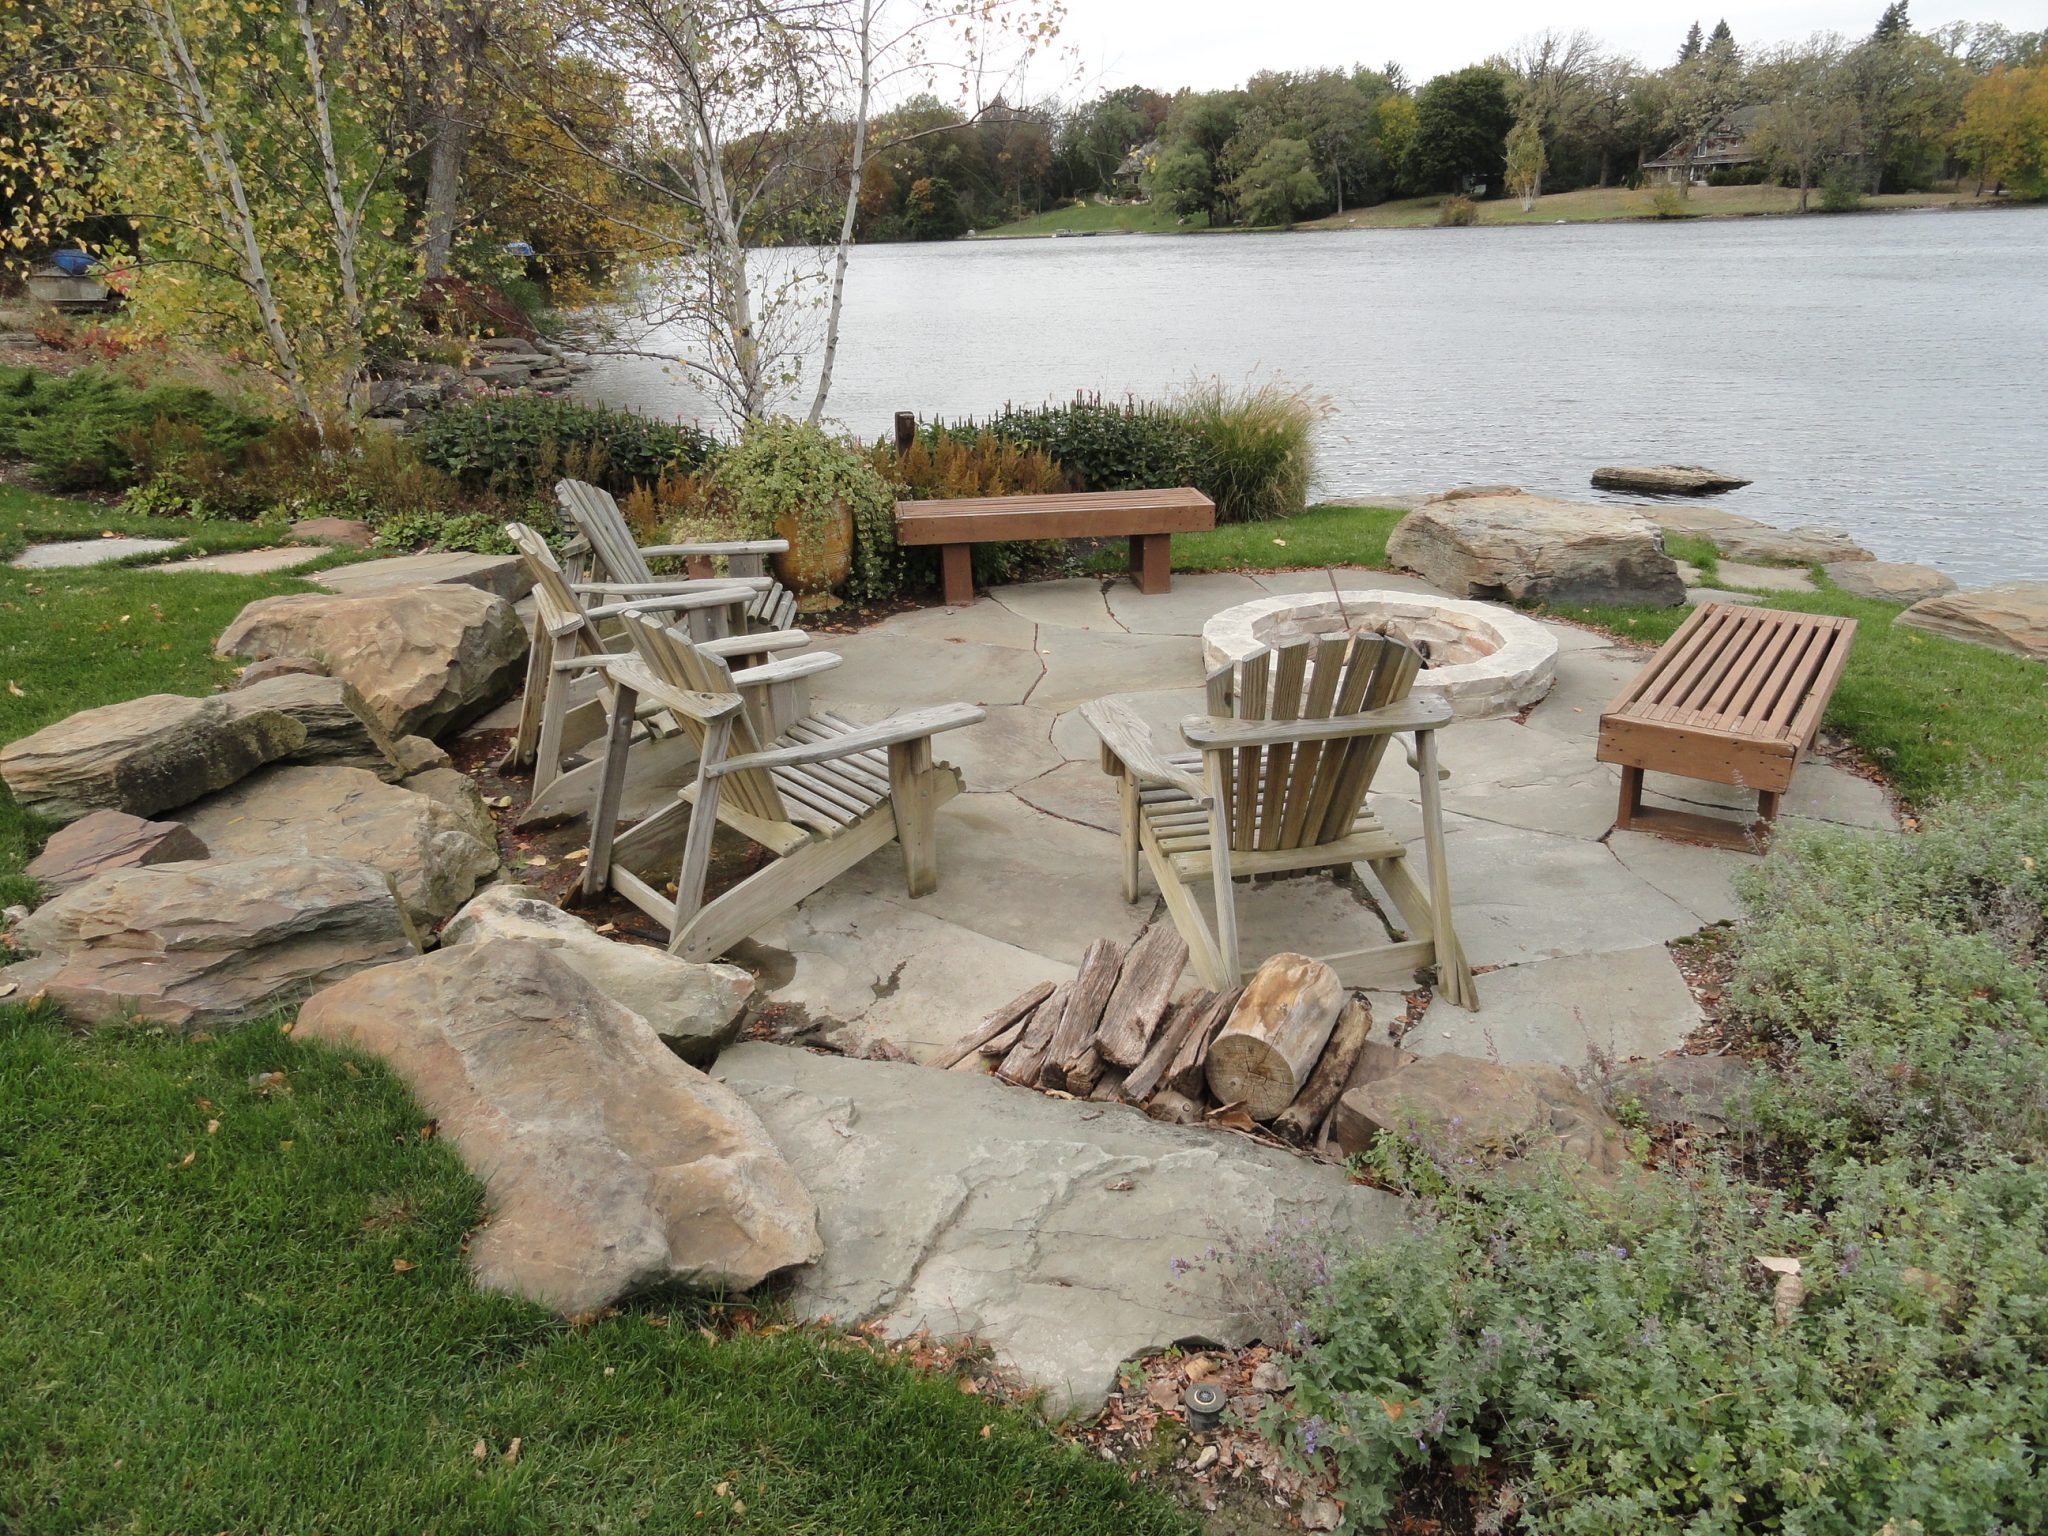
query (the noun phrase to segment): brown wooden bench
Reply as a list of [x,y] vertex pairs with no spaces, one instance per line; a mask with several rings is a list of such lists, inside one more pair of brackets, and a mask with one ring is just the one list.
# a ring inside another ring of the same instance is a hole
[[[1848,658],[1856,620],[1712,602],[1698,607],[1601,716],[1596,758],[1622,766],[1618,825],[1741,850],[1763,843],[1803,753],[1810,747]],[[1642,805],[1643,773],[1647,770],[1756,789],[1758,818],[1751,824]]]
[[1129,536],[1129,572],[1141,592],[1155,594],[1170,590],[1170,535],[1214,528],[1214,504],[1206,494],[1190,488],[896,502],[896,530],[900,545],[940,547],[944,603],[963,606],[973,601],[971,546],[977,543],[1088,537]]

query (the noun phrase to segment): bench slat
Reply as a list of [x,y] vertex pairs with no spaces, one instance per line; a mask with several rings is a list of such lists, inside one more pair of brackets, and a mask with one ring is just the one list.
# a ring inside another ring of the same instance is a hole
[[1215,526],[1214,504],[1207,495],[1190,487],[1153,490],[896,502],[897,533],[900,544],[913,546],[1060,538],[1128,536],[1208,530]]

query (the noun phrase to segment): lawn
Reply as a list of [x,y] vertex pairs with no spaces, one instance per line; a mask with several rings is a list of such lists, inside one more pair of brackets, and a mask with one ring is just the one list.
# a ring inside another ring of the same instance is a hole
[[1079,206],[1067,206],[1031,216],[991,230],[977,232],[975,238],[1012,238],[1046,236],[1062,232],[1165,233],[1190,233],[1206,228],[1206,219],[1199,217],[1184,223],[1157,205],[1089,202]]
[[[744,1325],[704,1303],[657,1295],[587,1328],[565,1327],[534,1306],[475,1294],[463,1274],[462,1237],[482,1216],[481,1191],[384,1069],[287,1038],[282,1017],[211,1040],[140,1031],[74,1035],[52,1010],[0,1003],[0,1375],[0,1531],[592,1531],[630,1529],[789,1532],[1188,1532],[1178,1512],[1054,1439],[1033,1419],[826,1333]],[[0,741],[80,709],[152,692],[206,693],[229,675],[209,646],[246,601],[304,587],[296,579],[127,570],[25,572],[0,569]],[[209,549],[269,542],[252,528],[127,519],[102,507],[0,489],[0,550],[37,537],[119,531],[191,539]],[[19,867],[44,831],[0,790],[0,899],[29,898]],[[289,1092],[257,1093],[250,1078],[282,1070]]]
[[[1488,199],[1478,203],[1480,225],[1493,225],[1603,222],[1656,217],[1651,189],[1590,188],[1540,197],[1526,214],[1517,198]],[[1685,203],[1686,214],[1696,217],[1732,217],[1787,214],[1797,211],[1797,189],[1762,185],[1695,188]],[[1434,226],[1442,198],[1434,196],[1390,201],[1297,225],[1304,229],[1395,228]],[[1887,194],[1865,199],[1865,207],[1877,210],[1955,205],[1975,201],[1966,194],[1951,192]]]
[[[1849,616],[1860,621],[1848,665],[1829,710],[1826,723],[1853,741],[1910,804],[1923,804],[1988,781],[2013,785],[2038,778],[2048,755],[2048,718],[2039,663],[1891,625],[1900,608],[1829,589],[1810,594],[1759,594],[1752,600],[1763,606]],[[1386,541],[1404,514],[1396,509],[1320,505],[1291,520],[1222,526],[1210,532],[1174,537],[1174,570],[1270,569],[1341,564],[1386,567]],[[1558,616],[1600,626],[1649,647],[1667,640],[1690,610],[1575,606],[1556,610]],[[1699,539],[1667,538],[1669,551],[1702,567],[1710,582],[1718,573],[1711,546]],[[1122,571],[1122,550],[1107,547],[1090,557],[1091,570]]]

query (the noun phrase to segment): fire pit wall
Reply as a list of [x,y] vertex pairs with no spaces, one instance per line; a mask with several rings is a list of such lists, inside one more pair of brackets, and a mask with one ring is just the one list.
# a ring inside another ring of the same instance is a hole
[[1447,697],[1458,720],[1476,720],[1511,715],[1543,698],[1554,682],[1558,643],[1546,627],[1499,605],[1386,590],[1349,590],[1330,594],[1280,594],[1222,611],[1207,621],[1203,629],[1205,660],[1210,671],[1235,662],[1261,647],[1370,631],[1399,638],[1421,651],[1426,665],[1415,685],[1416,693],[1437,692]]

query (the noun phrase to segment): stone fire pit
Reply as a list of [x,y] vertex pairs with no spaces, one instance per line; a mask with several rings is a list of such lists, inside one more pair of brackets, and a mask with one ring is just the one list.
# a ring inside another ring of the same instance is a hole
[[1484,719],[1510,715],[1544,697],[1554,681],[1558,642],[1542,625],[1498,605],[1388,590],[1348,590],[1329,595],[1277,595],[1224,610],[1205,622],[1202,633],[1206,666],[1210,671],[1234,662],[1260,648],[1294,640],[1371,632],[1399,638],[1421,651],[1426,665],[1414,689],[1444,694],[1458,719]]

